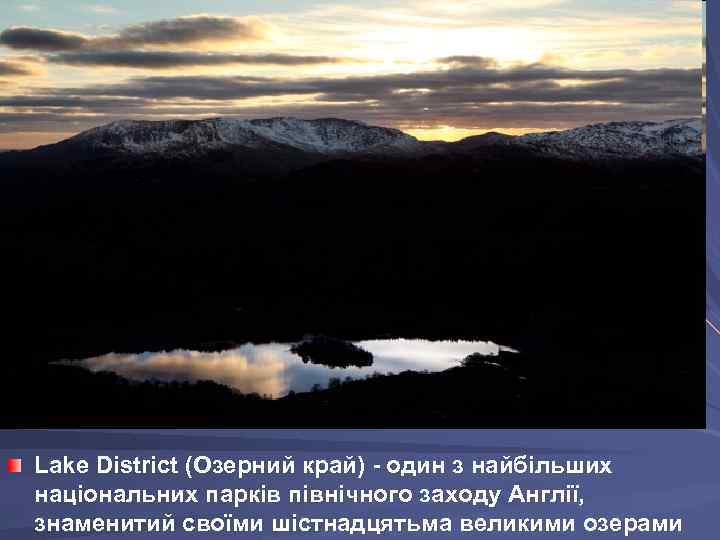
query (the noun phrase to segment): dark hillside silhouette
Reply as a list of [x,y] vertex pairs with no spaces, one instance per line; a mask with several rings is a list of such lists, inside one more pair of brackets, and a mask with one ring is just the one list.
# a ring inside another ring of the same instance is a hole
[[[506,149],[410,158],[336,159],[281,174],[246,173],[222,163],[233,156],[213,155],[196,162],[75,163],[69,168],[0,159],[3,306],[10,319],[0,395],[17,410],[33,411],[16,422],[36,425],[137,424],[188,425],[214,418],[217,424],[262,425],[262,420],[291,425],[506,425],[698,426],[704,425],[704,161],[697,158],[571,162]],[[46,363],[114,351],[152,350],[212,342],[255,340],[299,340],[306,332],[353,339],[385,335],[490,339],[522,351],[524,383],[493,366],[460,367],[438,374],[411,373],[347,383],[326,391],[269,402],[210,386],[135,385]]]

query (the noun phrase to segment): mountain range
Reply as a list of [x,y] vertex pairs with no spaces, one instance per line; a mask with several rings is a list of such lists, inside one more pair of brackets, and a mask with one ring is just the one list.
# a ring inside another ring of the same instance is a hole
[[112,158],[112,162],[141,163],[151,160],[201,160],[210,156],[216,164],[221,163],[227,168],[271,174],[290,171],[331,159],[354,157],[420,157],[432,155],[483,154],[492,157],[520,154],[527,156],[543,156],[571,160],[607,160],[702,155],[702,120],[698,118],[671,120],[659,123],[634,121],[602,123],[561,131],[553,131],[515,136],[492,132],[466,138],[456,142],[422,141],[397,129],[366,125],[360,122],[333,118],[310,120],[291,118],[276,118],[249,120],[233,118],[213,118],[201,120],[142,121],[125,120],[90,129],[61,142],[26,151],[17,151],[4,154],[0,163],[41,168],[46,161],[70,163]]

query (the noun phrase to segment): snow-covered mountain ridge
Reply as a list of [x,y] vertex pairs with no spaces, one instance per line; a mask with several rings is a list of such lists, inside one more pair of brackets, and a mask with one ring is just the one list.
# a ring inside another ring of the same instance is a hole
[[312,120],[292,118],[277,118],[250,120],[231,118],[213,118],[202,120],[140,121],[119,121],[83,132],[67,141],[95,150],[109,150],[135,155],[165,155],[182,157],[204,154],[211,150],[237,147],[261,151],[276,148],[289,148],[320,155],[416,155],[451,152],[471,153],[481,147],[488,149],[498,146],[513,146],[539,154],[568,159],[607,159],[649,156],[697,156],[703,153],[701,141],[703,126],[700,118],[675,120],[656,123],[635,121],[602,123],[565,130],[514,136],[499,134],[487,134],[468,138],[456,143],[423,142],[397,129],[372,126],[359,122],[333,118]]
[[247,120],[231,118],[214,118],[194,121],[179,120],[165,121],[120,121],[92,129],[73,137],[71,141],[85,144],[97,149],[113,149],[138,154],[161,153],[187,153],[192,154],[219,148],[237,146],[254,149],[261,149],[276,145],[282,145],[309,152],[322,154],[367,153],[379,152],[388,153],[411,151],[421,146],[415,138],[396,129],[371,126],[358,122],[339,119],[304,120],[293,118],[278,118]]
[[634,121],[602,123],[561,131],[529,134],[517,137],[513,140],[513,144],[521,144],[542,153],[564,158],[588,159],[678,155],[693,156],[702,154],[702,140],[703,124],[701,118],[673,120],[659,123]]

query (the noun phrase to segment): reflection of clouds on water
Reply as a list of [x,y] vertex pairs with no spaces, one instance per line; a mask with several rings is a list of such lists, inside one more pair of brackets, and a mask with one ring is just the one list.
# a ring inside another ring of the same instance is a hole
[[375,372],[384,373],[417,370],[439,371],[458,365],[459,361],[475,352],[492,356],[504,348],[490,342],[470,341],[433,341],[414,339],[363,340],[356,344],[374,355],[373,365],[368,367],[331,368],[311,363],[305,364],[290,349],[291,344],[274,343],[257,345],[246,344],[234,349],[220,352],[207,352],[180,350],[166,352],[131,354],[109,354],[80,361],[80,365],[94,372],[109,371],[132,380],[189,381],[211,380],[245,393],[258,393],[278,397],[286,394],[291,390],[298,392],[309,391],[316,383],[325,388],[331,378],[364,378]]
[[[386,340],[370,340],[359,342],[358,345],[373,354],[377,360],[388,366],[387,371],[400,371],[410,369],[442,370],[457,364],[460,360],[473,353],[477,352],[486,355],[494,355],[498,354],[500,347],[492,342],[470,341],[434,341],[418,339],[400,339]],[[422,367],[418,367],[418,362],[422,363]]]
[[187,381],[211,380],[236,389],[244,393],[256,393],[278,396],[285,394],[288,390],[284,375],[286,365],[285,360],[271,350],[243,351],[244,347],[239,349],[219,352],[205,352],[178,350],[168,352],[133,354],[111,354],[83,360],[82,365],[92,371],[110,371],[132,380]]

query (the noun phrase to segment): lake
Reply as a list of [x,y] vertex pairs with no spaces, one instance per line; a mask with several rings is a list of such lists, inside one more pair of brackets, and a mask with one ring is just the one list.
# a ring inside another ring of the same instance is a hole
[[291,352],[292,343],[269,343],[259,344],[247,343],[232,349],[214,352],[181,349],[161,352],[126,353],[112,353],[77,361],[62,361],[63,364],[81,366],[93,372],[108,371],[134,381],[156,380],[165,382],[210,380],[233,388],[243,393],[255,393],[275,397],[282,397],[291,391],[298,392],[310,391],[314,386],[327,387],[332,378],[364,378],[375,373],[385,374],[406,371],[440,371],[457,365],[464,358],[473,353],[494,356],[502,350],[513,350],[491,342],[460,340],[436,341],[398,338],[358,341],[352,343],[371,353],[374,357],[372,366],[341,368],[303,362],[299,356]]

